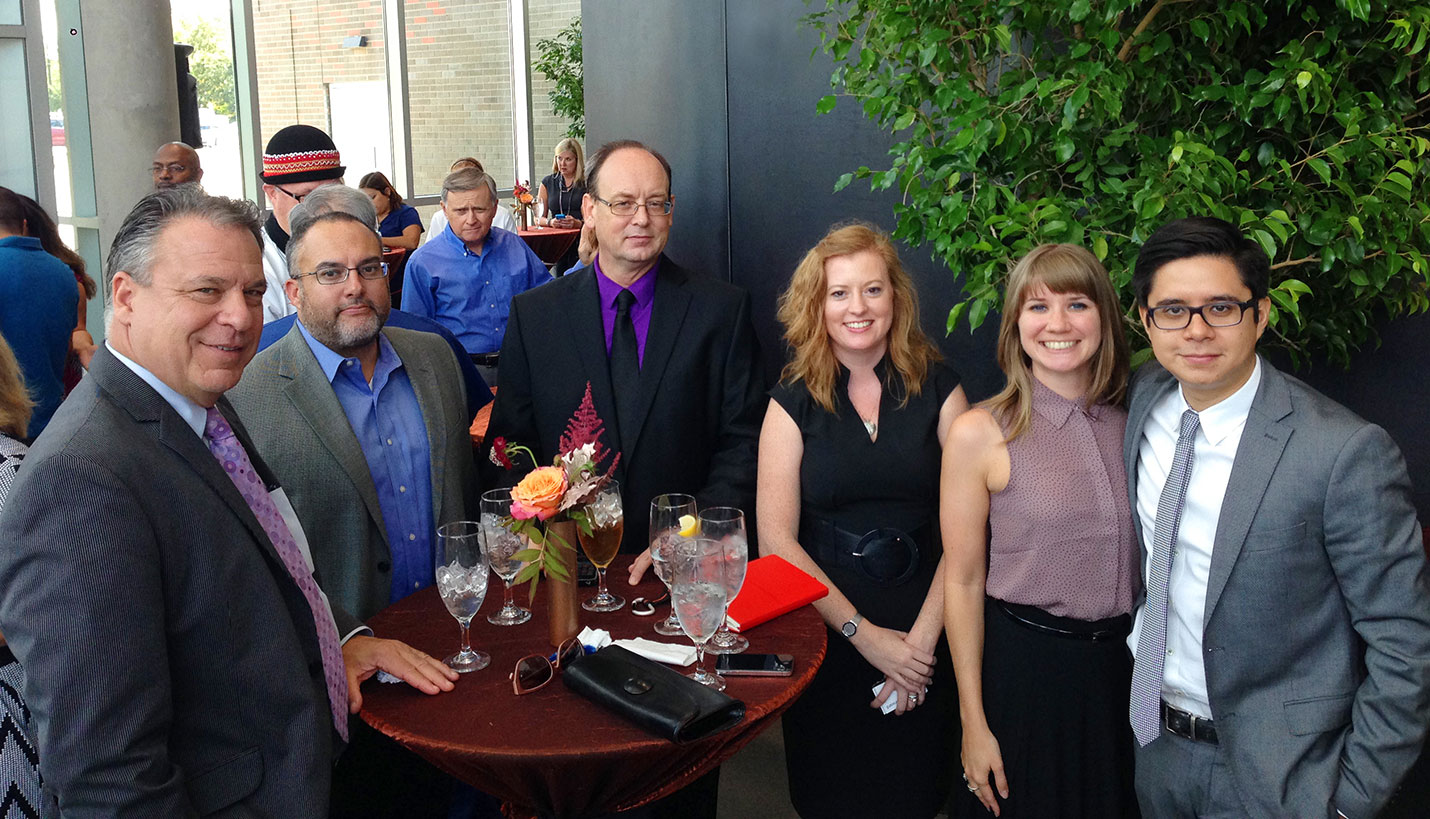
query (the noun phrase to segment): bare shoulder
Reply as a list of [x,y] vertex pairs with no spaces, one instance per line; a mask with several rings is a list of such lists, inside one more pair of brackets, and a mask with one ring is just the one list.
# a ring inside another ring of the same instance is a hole
[[986,408],[974,407],[959,415],[954,421],[950,429],[948,446],[958,448],[968,457],[1004,444],[1004,435],[1000,424]]

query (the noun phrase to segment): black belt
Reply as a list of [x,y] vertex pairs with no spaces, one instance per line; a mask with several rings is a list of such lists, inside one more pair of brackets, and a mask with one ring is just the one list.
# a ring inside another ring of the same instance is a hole
[[920,563],[920,543],[927,544],[927,548],[936,548],[936,542],[932,540],[933,527],[927,523],[910,534],[894,528],[878,528],[862,534],[853,533],[838,527],[830,521],[811,515],[802,515],[800,523],[800,543],[815,560],[826,565],[855,570],[876,585],[887,587],[903,585],[917,573]]
[[498,366],[499,352],[494,352],[490,353],[469,353],[469,357],[474,364],[479,366],[494,367]]
[[[1109,628],[1074,631],[1035,621],[1015,611],[1014,605],[995,598],[990,598],[1005,615],[1022,626],[1038,632],[1069,639],[1103,642],[1125,640],[1130,630],[1130,618],[1126,615],[1112,619],[1119,625]],[[1019,606],[1016,608],[1027,609],[1032,607]]]
[[1185,738],[1214,745],[1219,743],[1213,719],[1205,718],[1177,709],[1162,701],[1161,708],[1164,724],[1169,732]]

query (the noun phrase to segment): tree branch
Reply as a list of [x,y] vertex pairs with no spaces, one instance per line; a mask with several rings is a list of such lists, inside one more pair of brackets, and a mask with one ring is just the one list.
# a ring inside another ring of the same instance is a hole
[[1130,58],[1133,42],[1146,30],[1165,4],[1165,0],[1158,0],[1138,24],[1122,45],[1117,55],[1118,61],[1126,63]]

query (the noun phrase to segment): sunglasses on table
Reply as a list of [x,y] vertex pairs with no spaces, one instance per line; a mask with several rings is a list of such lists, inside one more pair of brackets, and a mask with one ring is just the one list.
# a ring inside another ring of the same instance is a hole
[[580,657],[585,653],[585,648],[578,638],[574,637],[562,642],[553,656],[534,654],[518,660],[510,677],[514,693],[518,696],[531,693],[541,688],[555,678],[556,672]]

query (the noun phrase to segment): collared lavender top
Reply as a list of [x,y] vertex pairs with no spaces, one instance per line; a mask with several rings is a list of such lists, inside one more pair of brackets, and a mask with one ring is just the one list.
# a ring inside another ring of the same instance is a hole
[[607,277],[600,268],[599,253],[593,264],[596,274],[607,353],[609,357],[612,344],[615,320],[617,315],[616,300],[622,289],[629,289],[636,301],[631,310],[638,350],[639,361],[643,364],[644,354],[652,310],[656,279],[659,269],[659,258],[648,272],[635,281],[630,288],[625,288]]
[[989,498],[990,551],[987,594],[1010,603],[1035,606],[1055,615],[1084,620],[1096,620],[1129,613],[1140,577],[1122,451],[1127,412],[1117,406],[1096,405],[1086,412],[1080,401],[1069,401],[1033,378],[1033,410],[1030,429],[1007,445],[1010,463],[1008,486]]

